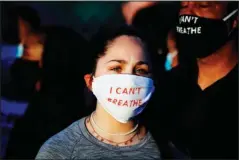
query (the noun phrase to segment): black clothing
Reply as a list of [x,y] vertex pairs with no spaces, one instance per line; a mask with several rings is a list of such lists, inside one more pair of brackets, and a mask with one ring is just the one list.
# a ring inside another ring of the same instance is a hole
[[157,100],[163,103],[157,107],[158,112],[154,111],[153,113],[158,113],[160,128],[158,132],[166,130],[165,134],[168,138],[179,150],[192,158],[215,158],[220,159],[227,158],[237,159],[238,155],[238,145],[237,147],[238,139],[238,64],[227,75],[204,90],[201,90],[197,83],[197,72],[189,72],[181,67],[179,66],[170,72],[165,82],[168,82],[159,90],[161,98]]
[[5,68],[9,70],[4,72],[9,72],[8,75],[2,75],[5,76],[9,76],[7,77],[2,77],[1,85],[2,87],[1,91],[1,95],[5,98],[9,100],[22,101],[29,101],[31,98],[35,90],[35,86],[36,82],[40,79],[41,71],[38,66],[38,62],[33,61],[29,61],[21,59],[16,59],[12,65],[10,69]]

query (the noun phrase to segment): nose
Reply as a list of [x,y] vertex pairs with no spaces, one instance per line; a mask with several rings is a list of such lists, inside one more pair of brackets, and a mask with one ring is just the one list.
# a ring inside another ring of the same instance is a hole
[[129,65],[127,66],[125,66],[124,70],[121,72],[124,74],[134,74],[134,67],[133,67]]
[[180,9],[180,15],[185,15],[183,14],[192,15],[196,15],[196,10],[195,12],[196,7],[196,3],[193,1],[188,1],[190,2],[186,2],[188,3]]

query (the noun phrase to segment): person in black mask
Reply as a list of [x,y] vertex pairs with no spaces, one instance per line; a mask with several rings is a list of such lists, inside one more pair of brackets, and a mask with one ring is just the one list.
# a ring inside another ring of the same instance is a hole
[[208,1],[204,2],[188,1],[182,1],[179,14],[178,23],[176,27],[177,46],[179,51],[179,56],[185,58],[183,63],[173,69],[168,73],[166,83],[160,90],[162,106],[158,108],[162,109],[157,112],[157,116],[163,119],[158,121],[168,123],[161,123],[160,126],[168,131],[164,135],[168,137],[172,146],[177,150],[177,155],[183,155],[187,157],[196,158],[237,159],[238,157],[238,70],[238,54],[236,41],[237,37],[238,23],[237,16],[238,12],[238,2],[220,2]]
[[[232,12],[228,12],[226,16],[218,13],[223,9],[220,4],[216,4],[221,7],[217,12],[213,11],[215,13],[209,13],[212,11],[206,11],[197,10],[196,14],[190,10],[184,8],[184,6],[187,6],[187,2],[183,2],[176,28],[177,32],[178,42],[178,46],[180,50],[183,54],[188,54],[185,56],[190,56],[193,58],[200,58],[202,59],[211,55],[233,38],[237,33],[237,22],[235,19],[238,13],[238,9],[230,10]],[[207,8],[208,4],[205,3]]]

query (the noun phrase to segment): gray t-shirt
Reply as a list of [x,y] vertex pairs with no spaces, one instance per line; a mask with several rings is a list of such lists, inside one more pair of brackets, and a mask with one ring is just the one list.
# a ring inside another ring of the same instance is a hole
[[144,138],[137,144],[130,146],[115,146],[108,144],[104,143],[100,141],[90,134],[86,127],[85,122],[86,117],[81,119],[75,122],[65,129],[59,133],[47,140],[41,148],[36,157],[36,159],[104,159],[102,160],[111,159],[161,159],[159,150],[157,146],[150,133],[148,132]]

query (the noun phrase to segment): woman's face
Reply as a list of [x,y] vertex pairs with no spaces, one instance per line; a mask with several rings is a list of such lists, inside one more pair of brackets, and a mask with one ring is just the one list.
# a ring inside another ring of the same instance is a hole
[[151,77],[151,62],[149,59],[148,53],[145,50],[142,41],[138,38],[132,36],[128,36],[124,35],[123,36],[117,37],[107,48],[105,55],[98,59],[98,61],[96,67],[95,75],[94,76],[96,77],[108,74],[132,74],[140,76],[149,77]]

